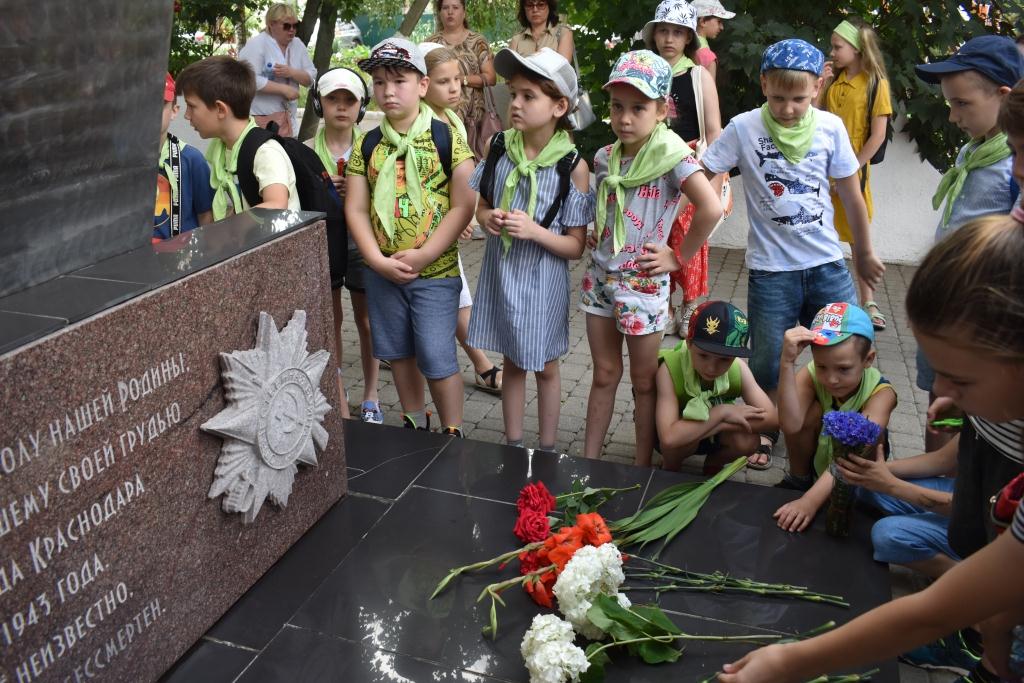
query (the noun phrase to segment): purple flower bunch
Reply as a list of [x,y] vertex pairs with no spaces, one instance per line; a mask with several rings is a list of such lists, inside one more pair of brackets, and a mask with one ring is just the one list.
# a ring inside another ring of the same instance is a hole
[[878,439],[882,428],[877,424],[869,420],[860,413],[855,411],[830,411],[823,416],[823,428],[824,434],[831,437],[840,443],[850,448],[860,448],[875,443]]

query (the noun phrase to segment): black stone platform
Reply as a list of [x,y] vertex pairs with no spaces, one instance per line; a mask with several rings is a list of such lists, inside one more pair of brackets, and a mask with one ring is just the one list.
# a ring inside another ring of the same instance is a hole
[[[325,515],[163,678],[167,681],[322,681],[369,682],[528,681],[519,650],[522,635],[539,608],[518,588],[504,592],[507,607],[499,609],[499,637],[495,642],[481,637],[490,602],[474,602],[485,584],[514,576],[513,567],[467,575],[432,602],[426,599],[449,568],[491,557],[514,548],[515,499],[524,483],[542,479],[554,493],[565,491],[577,479],[590,486],[642,486],[638,491],[618,496],[601,511],[612,520],[630,513],[661,489],[693,477],[540,453],[438,435],[347,421],[346,436],[350,495]],[[824,535],[822,514],[810,530],[799,535],[779,531],[770,514],[796,493],[728,481],[717,489],[692,525],[662,555],[663,562],[699,571],[722,571],[766,581],[807,585],[820,592],[841,594],[853,605],[850,609],[786,600],[674,593],[662,594],[660,604],[685,632],[710,635],[797,632],[834,620],[840,624],[891,598],[887,567],[872,561],[868,541],[869,519],[858,518],[851,538],[841,542]],[[607,682],[701,681],[751,646],[692,642],[678,663],[653,667],[614,652]],[[899,681],[896,662],[886,662],[874,681]],[[632,593],[633,602],[653,602],[653,594]]]

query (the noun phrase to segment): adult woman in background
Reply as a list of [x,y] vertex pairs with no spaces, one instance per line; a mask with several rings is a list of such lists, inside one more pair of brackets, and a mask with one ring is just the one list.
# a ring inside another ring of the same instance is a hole
[[495,85],[496,77],[491,50],[484,36],[469,29],[464,0],[434,0],[435,17],[439,30],[429,37],[428,41],[438,43],[452,50],[461,66],[463,75],[463,89],[461,102],[456,111],[466,128],[469,146],[480,160],[488,141],[480,139],[480,126],[486,114],[483,88]]
[[508,47],[523,56],[530,56],[545,46],[556,51],[572,63],[574,48],[572,29],[559,21],[557,0],[519,0],[518,19],[524,30],[512,36]]
[[249,39],[239,54],[239,59],[250,64],[255,74],[257,91],[251,107],[251,112],[259,126],[264,127],[271,121],[277,122],[281,136],[293,136],[298,132],[297,105],[300,85],[309,87],[316,77],[316,70],[312,63],[305,45],[295,35],[299,24],[294,8],[288,3],[273,3],[265,15],[266,30]]

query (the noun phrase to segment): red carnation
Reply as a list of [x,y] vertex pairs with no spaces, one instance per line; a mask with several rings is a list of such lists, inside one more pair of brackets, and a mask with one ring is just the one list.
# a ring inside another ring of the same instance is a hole
[[531,543],[543,541],[550,535],[550,523],[545,513],[541,513],[528,508],[522,510],[516,522],[513,530],[516,536],[522,541],[526,543]]
[[556,500],[550,493],[543,482],[536,482],[523,487],[517,501],[517,508],[521,515],[524,510],[531,510],[544,515],[556,509]]

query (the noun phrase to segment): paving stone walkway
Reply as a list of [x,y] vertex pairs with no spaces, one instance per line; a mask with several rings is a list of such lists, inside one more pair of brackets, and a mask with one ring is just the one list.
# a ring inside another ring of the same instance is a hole
[[[875,298],[888,319],[888,329],[876,335],[877,367],[896,389],[899,402],[888,427],[895,457],[911,456],[923,451],[927,395],[913,384],[916,373],[916,343],[910,331],[902,302],[915,267],[890,264]],[[559,451],[579,456],[583,453],[584,425],[592,368],[585,330],[585,315],[575,307],[586,263],[585,259],[572,264],[572,306],[569,323],[569,352],[561,364],[563,402],[557,442]],[[499,443],[504,441],[500,398],[474,387],[473,367],[460,349],[459,357],[466,386],[464,417],[464,430],[467,438]],[[710,298],[727,300],[746,311],[747,277],[742,250],[710,249],[709,280]],[[618,463],[632,464],[634,442],[631,390],[626,356],[623,379],[617,391],[617,401],[601,458]],[[348,295],[344,297],[345,322],[343,326],[343,372],[355,419],[363,387],[357,339]],[[401,411],[391,373],[382,369],[378,389],[386,424],[401,425]],[[771,469],[764,471],[744,470],[736,476],[754,484],[771,485],[781,480],[786,468],[785,445],[779,442]],[[462,258],[471,287],[475,288],[485,244],[481,239],[461,243]],[[527,446],[536,446],[538,424],[535,382],[531,374],[527,384],[527,401],[524,436]],[[950,683],[956,676],[900,665],[901,679],[904,683]],[[908,572],[894,569],[892,573],[894,597],[922,588],[924,584]],[[683,464],[684,470],[700,473],[701,458],[691,458]],[[671,335],[662,344],[669,348],[680,341]],[[428,410],[435,410],[428,397]]]

